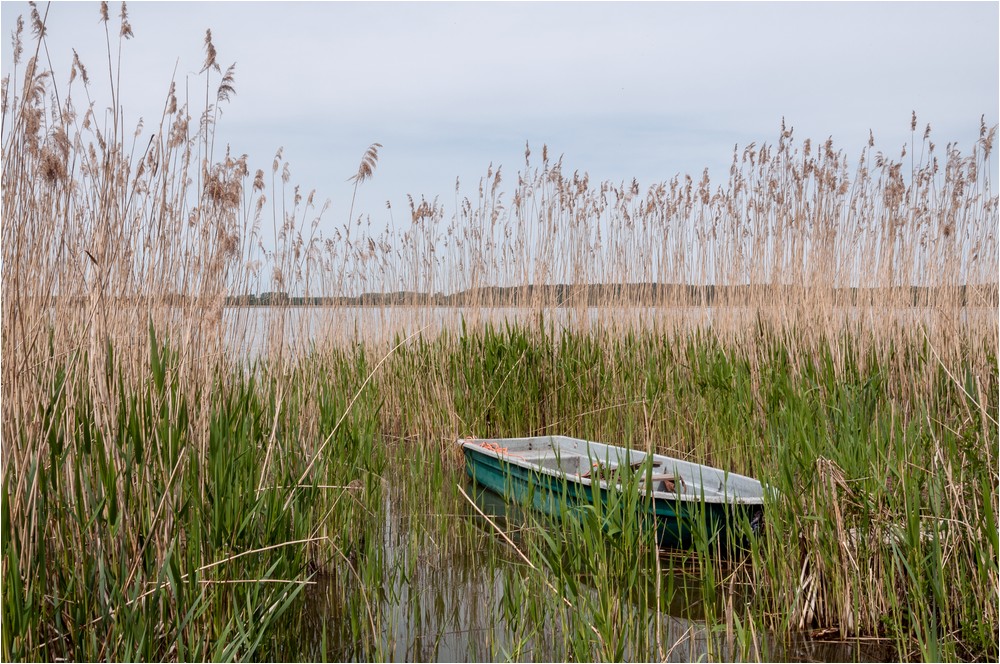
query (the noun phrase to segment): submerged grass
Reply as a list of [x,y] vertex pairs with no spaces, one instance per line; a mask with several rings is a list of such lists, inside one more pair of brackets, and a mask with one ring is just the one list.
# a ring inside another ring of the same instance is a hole
[[[219,107],[235,94],[234,67],[223,72],[207,33],[203,109],[183,104],[171,82],[158,127],[126,131],[122,86],[113,78],[109,114],[98,118],[86,66],[75,57],[65,86],[46,66],[46,18],[32,5],[27,60],[19,21],[10,76],[3,81],[2,320],[2,655],[9,660],[88,659],[670,659],[686,640],[691,658],[785,658],[784,637],[802,633],[885,639],[905,658],[996,659],[998,560],[997,198],[992,189],[994,128],[985,126],[967,156],[950,144],[939,165],[928,127],[918,144],[915,115],[909,163],[865,148],[854,170],[832,144],[798,146],[783,126],[777,143],[735,152],[731,178],[720,187],[686,178],[653,185],[592,183],[547,157],[526,164],[509,197],[491,167],[475,200],[461,199],[450,221],[437,201],[411,204],[411,225],[377,234],[354,218],[325,238],[313,198],[292,187],[279,150],[270,177],[214,144]],[[560,433],[664,453],[760,478],[780,493],[767,508],[764,535],[727,567],[708,541],[683,554],[661,557],[629,509],[588,511],[552,524],[529,516],[510,538],[528,562],[471,511],[453,487],[462,473],[455,438]],[[373,290],[369,301],[460,304],[456,309],[407,306],[372,309],[368,318],[343,307],[291,308],[289,296],[352,303]],[[668,571],[684,569],[699,587],[698,615],[678,634],[666,609],[691,588]],[[116,49],[107,6],[101,4],[110,73],[132,33],[123,3]],[[372,144],[354,179],[356,187],[374,174],[380,145]],[[274,305],[258,327],[253,310],[244,294]],[[482,590],[496,604],[461,603]]]

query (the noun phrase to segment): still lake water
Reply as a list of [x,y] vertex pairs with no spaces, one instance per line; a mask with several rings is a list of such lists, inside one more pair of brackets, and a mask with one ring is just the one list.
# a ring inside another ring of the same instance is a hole
[[[471,483],[462,469],[445,470],[441,485],[418,489],[434,496],[431,502],[414,495],[413,478],[396,478],[397,485],[386,482],[380,541],[365,554],[368,560],[354,560],[355,566],[373,562],[381,567],[381,587],[362,586],[346,564],[336,564],[305,591],[304,600],[308,616],[295,659],[370,660],[415,661],[559,661],[567,658],[565,637],[556,621],[537,630],[510,624],[501,609],[518,577],[531,573],[512,549],[461,495],[456,485],[463,487],[479,507],[519,543],[518,530],[531,526],[518,508],[506,505],[500,497]],[[658,617],[654,607],[644,607],[651,636],[658,629],[663,661],[740,660],[742,655],[727,648],[724,637],[705,626],[706,603],[711,605],[714,615],[721,616],[727,601],[740,606],[753,588],[721,586],[707,597],[700,574],[663,562],[661,587],[670,589],[670,600],[662,603]],[[884,661],[898,658],[887,642],[856,641],[850,642],[815,641],[802,637],[783,639],[760,634],[760,658],[775,661]],[[367,610],[378,616],[380,642],[365,644],[351,628],[351,619],[365,621]],[[626,644],[625,660],[647,660],[647,653],[630,653]]]
[[[419,332],[424,338],[433,338],[443,332],[460,332],[464,323],[473,326],[488,323],[497,326],[516,323],[530,327],[537,327],[541,313],[547,329],[551,326],[556,333],[564,329],[581,330],[599,328],[621,331],[651,329],[664,330],[741,327],[757,320],[758,315],[772,321],[800,320],[810,312],[742,307],[590,307],[584,308],[552,307],[544,310],[510,307],[482,309],[455,307],[259,307],[226,307],[223,319],[227,348],[234,356],[254,359],[268,349],[282,348],[286,354],[297,355],[310,349],[361,342],[387,343]],[[995,330],[997,326],[997,309],[992,307],[972,307],[943,311],[917,307],[895,309],[893,316],[898,323],[910,326],[922,323],[933,336],[933,330],[954,328],[955,324],[983,324]],[[844,307],[822,317],[822,323],[833,329],[848,323],[879,328],[885,327],[886,312],[854,307]]]

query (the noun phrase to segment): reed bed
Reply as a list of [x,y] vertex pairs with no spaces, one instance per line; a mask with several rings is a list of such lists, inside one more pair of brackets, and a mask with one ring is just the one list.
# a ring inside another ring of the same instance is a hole
[[[393,209],[330,221],[315,196],[294,186],[280,150],[266,172],[215,139],[220,107],[237,95],[235,66],[224,69],[207,31],[203,67],[186,98],[168,81],[160,120],[129,128],[125,123],[128,86],[115,73],[133,35],[124,3],[115,21],[103,2],[99,16],[109,44],[107,63],[70,62],[67,75],[49,63],[44,15],[33,5],[27,29],[18,21],[2,105],[3,193],[2,208],[3,652],[5,659],[227,659],[291,655],[280,626],[298,622],[301,592],[320,570],[365,582],[350,593],[349,640],[360,658],[389,656],[376,581],[391,562],[376,544],[389,447],[432,452],[447,472],[456,472],[455,437],[558,432],[647,448],[761,477],[783,496],[769,507],[765,537],[752,545],[738,580],[757,589],[744,610],[728,609],[711,620],[743,639],[744,655],[762,657],[756,634],[810,631],[890,639],[904,653],[930,659],[997,657],[998,197],[992,188],[994,128],[983,123],[975,145],[937,147],[930,128],[911,118],[912,141],[898,154],[877,150],[874,137],[855,160],[826,142],[799,141],[783,123],[776,141],[735,150],[728,180],[685,176],[654,184],[594,182],[542,148],[515,173],[491,166],[470,195],[457,183],[451,210],[438,199],[410,199],[407,222],[392,224]],[[633,578],[610,606],[575,594],[600,637],[564,612],[565,656],[618,659],[625,647],[613,608],[641,599]],[[534,563],[565,585],[589,571],[553,564],[565,538],[531,548]],[[597,559],[601,574],[621,575],[640,550],[631,546]],[[379,144],[370,146],[353,177],[356,188],[377,174]],[[663,643],[629,632],[630,652],[664,658]],[[109,76],[111,100],[93,100],[90,76]]]

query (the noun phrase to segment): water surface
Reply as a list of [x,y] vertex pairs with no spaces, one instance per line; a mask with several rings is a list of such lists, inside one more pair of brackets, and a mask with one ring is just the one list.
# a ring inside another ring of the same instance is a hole
[[[301,639],[301,659],[424,661],[561,661],[567,659],[568,626],[550,612],[541,624],[524,615],[535,598],[518,595],[526,576],[534,573],[513,548],[522,545],[526,529],[544,527],[546,522],[505,503],[499,496],[472,484],[460,468],[445,468],[436,476],[420,473],[420,464],[389,465],[409,470],[385,482],[377,544],[333,558],[304,596],[308,618]],[[648,621],[649,643],[658,643],[656,659],[673,662],[757,659],[781,661],[884,661],[898,658],[885,641],[834,642],[760,634],[758,652],[731,648],[720,629],[710,630],[705,621],[706,611],[720,617],[728,605],[740,606],[755,589],[721,584],[707,593],[696,565],[677,564],[684,552],[662,552],[660,584],[664,594],[660,603],[638,608]],[[375,568],[376,583],[363,584],[357,570]],[[493,526],[460,494],[459,485],[493,521]],[[625,659],[649,659],[647,652],[632,652],[626,643]],[[513,547],[496,532],[499,526],[514,542]],[[374,624],[378,640],[359,635],[370,635]]]

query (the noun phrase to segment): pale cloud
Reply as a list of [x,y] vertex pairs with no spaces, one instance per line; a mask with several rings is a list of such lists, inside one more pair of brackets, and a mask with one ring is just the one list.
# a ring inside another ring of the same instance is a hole
[[[565,154],[567,166],[615,181],[637,179],[644,185],[710,167],[714,178],[724,178],[734,145],[775,140],[783,116],[799,138],[834,139],[850,156],[859,152],[872,129],[881,148],[894,153],[909,137],[910,112],[916,109],[921,125],[932,123],[937,142],[957,141],[967,150],[977,135],[980,114],[995,125],[998,113],[998,3],[304,3],[142,3],[128,6],[136,37],[125,45],[122,72],[124,104],[132,120],[157,118],[174,68],[180,88],[204,102],[204,81],[199,77],[205,28],[211,28],[221,64],[237,63],[237,96],[224,108],[219,137],[266,171],[278,146],[284,146],[294,180],[334,201],[331,220],[341,222],[350,200],[349,177],[370,142],[385,145],[375,178],[361,187],[358,206],[384,223],[386,199],[401,209],[407,193],[453,201],[456,176],[470,196],[489,163],[503,164],[510,177],[522,166],[525,140],[539,153],[544,142],[555,155]],[[51,4],[48,41],[53,63],[65,80],[74,46],[100,85],[106,79],[107,57],[96,3]],[[18,13],[28,14],[27,4],[3,2],[4,73],[9,72],[9,34]]]

